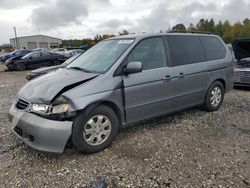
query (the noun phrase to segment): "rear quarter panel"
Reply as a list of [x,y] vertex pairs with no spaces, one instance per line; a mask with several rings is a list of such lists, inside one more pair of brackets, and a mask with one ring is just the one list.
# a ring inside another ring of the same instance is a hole
[[226,54],[224,58],[222,59],[207,61],[207,68],[209,81],[208,84],[208,88],[210,84],[216,80],[220,79],[224,81],[225,87],[225,91],[226,93],[230,91],[233,87],[233,58],[231,53],[229,49],[224,43],[223,40],[222,42],[224,45],[226,50]]

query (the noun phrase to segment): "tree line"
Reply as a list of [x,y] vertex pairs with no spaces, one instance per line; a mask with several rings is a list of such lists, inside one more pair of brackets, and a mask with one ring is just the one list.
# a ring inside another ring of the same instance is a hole
[[[227,20],[223,22],[224,21],[220,21],[217,23],[215,23],[214,19],[200,19],[197,24],[190,23],[188,27],[187,27],[182,23],[177,24],[171,28],[165,31],[161,30],[160,31],[161,33],[166,32],[207,32],[218,35],[227,43],[231,43],[233,39],[240,38],[250,38],[250,19],[246,18],[242,21],[239,21],[233,24],[232,24]],[[116,36],[117,35],[111,34],[107,34],[101,35],[97,34],[94,38],[80,39],[63,40],[63,46],[72,47],[87,46],[91,46],[104,39],[105,39]],[[133,34],[135,33],[131,33],[125,29],[121,30],[123,31],[118,32],[117,36],[118,35],[124,35]]]
[[[111,34],[105,34],[101,35],[97,34],[94,38],[80,39],[75,39],[63,40],[62,42],[62,46],[67,47],[81,47],[81,45],[84,49],[85,47],[88,48],[90,46],[92,46],[102,40],[116,36],[117,35]],[[118,35],[126,35],[131,34],[133,33],[129,33],[126,29],[121,30],[123,31],[118,32]]]
[[247,17],[241,22],[242,21],[235,22],[237,23],[232,24],[227,20],[223,22],[221,20],[217,23],[215,23],[214,19],[209,19],[211,20],[205,19],[200,19],[198,23],[195,26],[192,22],[187,28],[181,23],[176,25],[169,31],[190,31],[188,32],[200,31],[207,32],[218,35],[227,43],[231,43],[233,39],[240,38],[250,38],[250,21]]

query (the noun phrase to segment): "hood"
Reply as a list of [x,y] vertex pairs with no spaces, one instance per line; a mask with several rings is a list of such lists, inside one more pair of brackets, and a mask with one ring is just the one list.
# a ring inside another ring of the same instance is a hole
[[13,57],[9,54],[5,54],[7,55],[3,55],[1,58],[2,61],[4,61],[11,57]]
[[6,60],[7,62],[9,59],[9,62],[15,60],[20,60],[21,58],[21,56],[14,56],[16,57],[11,57]]
[[239,60],[245,58],[249,58],[250,56],[250,38],[246,38],[248,39],[237,39],[232,42],[233,49],[234,53],[236,59]]
[[32,73],[37,74],[41,74],[56,70],[57,69],[63,66],[59,65],[58,65],[56,66],[44,67],[36,69],[31,71],[31,75]]
[[19,60],[24,56],[22,55],[17,55],[13,57],[12,56],[12,60]]
[[99,75],[98,74],[86,73],[86,72],[70,69],[62,68],[55,71],[51,72],[48,73],[30,81],[25,84],[20,90],[18,94],[19,97],[24,99],[30,102],[37,103],[51,104],[55,98],[57,96],[68,90],[92,79]]

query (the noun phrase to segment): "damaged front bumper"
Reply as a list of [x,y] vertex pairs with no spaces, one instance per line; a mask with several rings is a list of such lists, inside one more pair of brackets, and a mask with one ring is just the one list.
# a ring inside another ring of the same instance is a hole
[[12,131],[25,143],[33,148],[41,151],[57,153],[62,153],[68,140],[71,135],[72,121],[60,121],[50,120],[36,115],[25,111],[16,109],[14,102],[10,109],[9,114],[9,119],[12,125]]

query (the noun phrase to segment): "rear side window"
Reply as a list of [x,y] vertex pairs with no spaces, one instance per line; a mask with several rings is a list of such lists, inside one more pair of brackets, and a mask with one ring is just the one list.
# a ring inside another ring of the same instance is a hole
[[200,37],[203,47],[204,47],[208,62],[210,60],[212,60],[221,59],[225,57],[226,53],[226,51],[224,46],[220,40],[216,37],[209,37],[203,36],[201,37]]
[[32,57],[38,57],[42,56],[42,53],[40,52],[36,52],[32,54]]
[[171,54],[172,60],[172,66],[176,66],[190,64],[206,61],[205,54],[201,43],[198,37],[196,36],[191,36],[173,35],[169,35],[167,36],[166,36],[168,44],[169,44],[169,49]]

